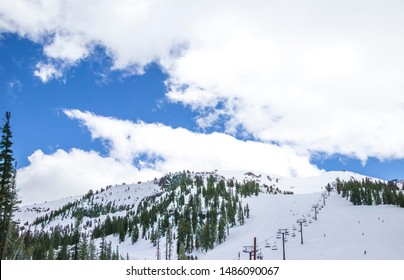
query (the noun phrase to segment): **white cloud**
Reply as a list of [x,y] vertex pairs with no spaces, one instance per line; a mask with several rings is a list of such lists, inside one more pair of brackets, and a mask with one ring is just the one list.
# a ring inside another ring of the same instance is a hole
[[18,170],[18,186],[24,204],[39,202],[77,195],[83,195],[90,189],[98,189],[107,185],[150,180],[170,172],[185,170],[200,171],[211,171],[215,169],[228,170],[252,170],[287,176],[314,176],[322,172],[310,163],[308,156],[296,154],[291,148],[287,147],[249,141],[242,141],[228,135],[221,133],[204,134],[192,132],[182,128],[173,128],[160,124],[149,124],[141,122],[134,123],[129,121],[95,115],[89,112],[82,112],[78,110],[65,110],[64,112],[69,118],[80,121],[91,133],[92,138],[102,140],[106,145],[108,156],[102,156],[94,151],[86,151],[75,149],[67,152],[60,149],[52,154],[45,154],[40,150],[33,153],[29,158],[30,165]]
[[34,72],[34,76],[38,77],[43,83],[46,83],[50,80],[60,78],[63,76],[62,71],[59,69],[54,65],[50,63],[48,63],[38,62],[36,66],[37,69]]
[[90,130],[93,139],[100,139],[108,142],[109,156],[123,163],[128,163],[145,156],[156,161],[148,162],[153,169],[163,173],[167,172],[187,169],[194,170],[207,170],[220,169],[265,171],[271,173],[287,176],[297,175],[303,176],[317,175],[320,171],[309,163],[308,157],[298,155],[288,147],[250,141],[242,141],[222,133],[205,134],[192,132],[182,128],[173,128],[160,124],[148,124],[141,122],[134,123],[129,121],[120,120],[108,117],[97,116],[89,112],[82,112],[78,110],[65,110],[65,114],[71,118],[81,121],[83,125]]
[[146,168],[141,172],[132,165],[119,162],[109,157],[102,157],[97,153],[93,151],[84,151],[77,149],[73,149],[67,152],[59,149],[54,153],[49,155],[44,153],[40,150],[35,151],[29,158],[30,164],[26,167],[19,169],[17,181],[20,195],[24,204],[28,204],[54,200],[72,196],[83,195],[90,189],[96,190],[111,184],[132,183],[140,180],[153,179],[158,173]]
[[[202,1],[198,2],[181,0],[131,1],[96,0],[86,1],[86,5],[75,1],[9,1],[0,2],[0,30],[18,33],[44,45],[44,52],[50,60],[61,60],[71,65],[90,55],[95,45],[104,46],[113,61],[113,69],[123,69],[133,73],[142,73],[146,64],[157,61],[168,76],[168,99],[188,106],[200,113],[197,123],[203,127],[213,126],[219,120],[227,119],[226,128],[228,133],[235,133],[240,127],[260,140],[267,142],[275,141],[303,153],[313,152],[338,153],[363,159],[372,156],[380,158],[404,158],[404,130],[399,129],[404,118],[404,81],[401,76],[404,71],[403,3],[399,0],[386,2],[374,1],[326,1],[313,3],[309,1]],[[60,76],[61,72],[51,65],[44,64],[34,73],[44,81]],[[214,112],[216,106],[221,108]]]

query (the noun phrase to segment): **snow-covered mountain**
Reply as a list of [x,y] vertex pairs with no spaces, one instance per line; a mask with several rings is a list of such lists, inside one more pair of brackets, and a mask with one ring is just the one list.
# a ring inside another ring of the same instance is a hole
[[[161,179],[137,184],[110,186],[95,192],[90,191],[81,197],[74,197],[23,207],[15,214],[15,219],[19,220],[22,236],[46,233],[51,237],[57,231],[71,237],[66,243],[69,257],[78,252],[83,244],[93,239],[97,249],[94,255],[99,256],[102,245],[108,244],[120,257],[132,259],[176,259],[181,255],[201,259],[249,259],[249,253],[255,237],[257,241],[257,255],[265,259],[282,259],[282,241],[277,233],[279,229],[288,229],[289,234],[285,246],[286,259],[404,259],[404,209],[393,205],[353,205],[343,193],[337,194],[337,182],[355,181],[388,184],[380,180],[349,172],[326,172],[317,177],[301,178],[286,178],[268,174],[241,171],[185,172],[167,174]],[[297,219],[307,219],[302,225],[304,242],[302,245]],[[63,241],[50,247],[56,256],[61,250]],[[49,251],[38,253],[40,257],[47,258]],[[402,185],[393,193],[402,195]],[[72,237],[76,232],[76,242]]]

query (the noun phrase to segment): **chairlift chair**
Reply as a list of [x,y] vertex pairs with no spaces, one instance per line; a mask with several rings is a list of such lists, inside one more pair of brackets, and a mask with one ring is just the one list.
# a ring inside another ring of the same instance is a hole
[[267,241],[266,240],[265,247],[266,248],[270,248],[271,246],[269,242]]
[[260,248],[257,256],[258,261],[259,260],[263,260],[263,256],[262,251]]
[[274,243],[273,247],[272,245],[272,250],[278,250],[276,243]]
[[291,235],[293,237],[297,236],[296,235],[294,231]]

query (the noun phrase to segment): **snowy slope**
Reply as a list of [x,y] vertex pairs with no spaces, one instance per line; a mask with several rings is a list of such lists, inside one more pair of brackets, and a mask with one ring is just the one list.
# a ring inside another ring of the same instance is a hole
[[[365,176],[350,172],[326,172],[317,177],[301,178],[286,178],[268,174],[239,171],[219,171],[214,173],[226,179],[234,178],[241,182],[245,180],[254,180],[262,186],[271,186],[282,191],[292,191],[295,195],[274,195],[263,192],[256,196],[243,198],[243,203],[250,206],[250,217],[243,226],[230,227],[226,241],[207,252],[193,252],[200,259],[249,259],[249,254],[243,252],[243,246],[253,245],[253,237],[257,238],[258,247],[264,259],[282,259],[282,241],[276,238],[277,229],[286,228],[292,233],[293,226],[298,227],[296,219],[304,217],[313,222],[303,227],[304,245],[300,245],[300,234],[296,230],[297,237],[289,236],[286,244],[286,259],[404,259],[404,209],[393,206],[353,206],[350,202],[333,192],[326,200],[326,205],[318,212],[318,220],[314,221],[313,204],[324,205],[321,195],[325,193],[325,187],[328,183],[332,184],[338,178],[344,182],[351,179],[362,180]],[[23,224],[31,225],[35,219],[58,209],[67,203],[76,202],[81,208],[96,204],[103,205],[112,205],[118,210],[107,215],[114,216],[124,216],[130,210],[135,209],[143,199],[163,191],[154,181],[140,184],[114,186],[92,195],[89,199],[78,197],[22,207],[15,217]],[[105,239],[112,242],[112,248],[119,246],[119,253],[132,259],[156,259],[156,249],[148,240],[140,239],[133,246],[129,238],[120,244],[117,236],[110,235]],[[74,223],[74,218],[61,214],[45,226],[44,230],[60,225],[64,226]],[[95,219],[97,223],[102,222],[107,216],[103,215]],[[91,233],[91,227],[82,230]],[[92,218],[84,217],[83,223]],[[160,247],[165,248],[164,239]],[[275,243],[278,250],[272,250]],[[267,243],[272,247],[266,248]]]
[[[143,198],[159,193],[161,191],[157,185],[153,182],[145,182],[145,183],[126,185],[120,185],[104,188],[99,192],[94,194],[91,199],[91,204],[98,204],[106,206],[110,203],[110,204],[119,209],[123,210],[115,212],[113,216],[125,216],[127,209],[135,209]],[[34,220],[38,217],[44,216],[51,213],[51,211],[57,210],[69,203],[80,201],[79,206],[88,207],[89,202],[79,197],[74,197],[62,199],[55,201],[21,207],[15,215],[15,219],[18,220],[23,224],[27,223],[32,224]],[[74,222],[74,220],[68,219],[64,219],[60,216],[47,225],[46,228],[54,227],[58,225],[64,226]],[[99,217],[101,222],[105,219],[106,215]],[[83,223],[90,219],[85,217]]]
[[[332,183],[338,178],[342,181],[348,181],[352,178],[359,181],[368,177],[367,176],[347,171],[335,171],[325,172],[319,176],[311,177],[293,177],[289,178],[276,175],[256,172],[240,171],[219,171],[218,174],[223,176],[228,179],[230,178],[234,178],[240,181],[247,179],[254,179],[262,184],[277,187],[284,191],[291,191],[297,194],[303,194],[324,191],[327,183]],[[374,181],[379,179],[373,178]]]
[[[257,237],[257,244],[263,255],[264,259],[282,259],[282,241],[276,238],[277,229],[286,228],[292,233],[293,224],[298,228],[297,218],[312,216],[312,221],[307,227],[303,226],[303,234],[304,244],[300,245],[300,233],[296,230],[296,238],[289,235],[288,240],[285,244],[286,259],[404,259],[404,209],[393,206],[355,206],[334,192],[326,200],[326,205],[318,214],[318,220],[314,221],[314,213],[311,209],[313,204],[318,203],[322,206],[322,200],[319,193],[288,196],[274,196],[263,194],[258,197],[248,199],[251,206],[251,218],[243,225],[232,230],[228,241],[206,254],[199,255],[201,259],[237,259],[239,251],[242,259],[249,259],[249,254],[242,252],[244,245],[253,245],[253,238]],[[267,242],[272,246],[276,243],[278,250],[264,247]]]

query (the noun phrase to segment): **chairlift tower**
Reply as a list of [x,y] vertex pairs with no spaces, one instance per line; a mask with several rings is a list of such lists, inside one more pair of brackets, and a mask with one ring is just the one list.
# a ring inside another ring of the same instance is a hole
[[287,229],[278,229],[278,234],[281,234],[282,235],[283,251],[283,260],[285,260],[285,243],[287,240],[285,239],[285,235],[289,235],[289,230]]
[[303,218],[301,219],[297,219],[297,223],[301,224],[300,225],[301,240],[301,244],[303,244],[303,226],[302,228],[303,223],[306,223],[307,221],[307,220]]
[[319,206],[320,205],[316,204],[312,206],[314,207],[313,208],[315,213],[315,219],[317,222],[317,212],[318,214],[317,209]]
[[253,259],[254,251],[254,246],[243,246],[243,253],[248,253],[249,255],[249,260],[252,260]]
[[256,237],[254,237],[254,245],[252,246],[243,246],[243,253],[248,253],[249,255],[249,260],[256,260],[257,258],[257,250],[256,241]]

